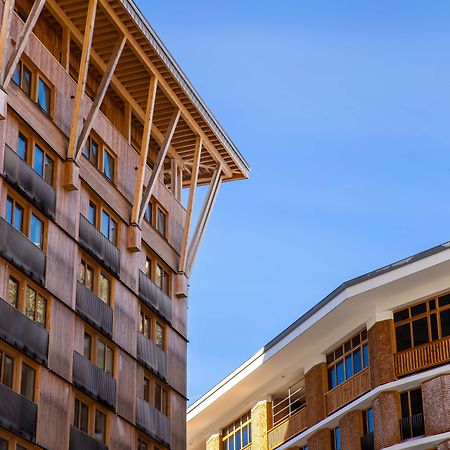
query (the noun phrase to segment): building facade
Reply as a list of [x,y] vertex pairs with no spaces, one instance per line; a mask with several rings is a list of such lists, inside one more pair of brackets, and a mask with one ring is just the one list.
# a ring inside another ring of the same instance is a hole
[[188,450],[374,450],[387,449],[444,450],[450,447],[450,242],[342,284],[330,294],[190,407],[188,411]]
[[[131,0],[1,0],[0,9],[0,450],[83,450],[108,449],[153,450],[186,449],[186,371],[188,279],[221,183],[247,178],[249,167]],[[197,224],[191,220],[198,185],[209,186]],[[189,191],[183,204],[183,188]]]

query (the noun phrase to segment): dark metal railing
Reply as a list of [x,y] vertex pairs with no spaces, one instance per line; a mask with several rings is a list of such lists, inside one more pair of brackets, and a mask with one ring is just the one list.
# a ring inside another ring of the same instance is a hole
[[112,337],[113,317],[113,313],[111,307],[106,304],[91,291],[81,283],[77,281],[76,300],[76,309],[85,320],[104,334],[111,338]]
[[0,298],[0,338],[7,342],[11,345],[22,351],[41,364],[47,365],[48,355],[48,348],[49,334],[47,330],[30,319],[8,303]]
[[162,379],[166,380],[167,374],[167,356],[165,352],[151,340],[142,334],[138,332],[137,347],[137,356],[139,361],[146,367],[153,372]]
[[35,441],[37,416],[37,405],[26,398],[18,394],[3,384],[0,384],[0,426],[19,434],[26,439],[33,441]]
[[74,385],[96,400],[115,410],[116,404],[116,383],[115,379],[96,366],[77,352],[74,352],[73,363],[73,381]]
[[94,438],[88,435],[79,429],[72,426],[70,430],[70,439],[69,450],[107,450],[108,446],[100,442]]
[[138,397],[137,396],[136,411],[136,425],[139,429],[158,441],[169,448],[171,445],[171,428],[170,419],[144,400]]
[[106,268],[115,275],[119,277],[120,271],[120,250],[111,242],[82,215],[80,215],[79,240],[80,245],[92,256],[96,259]]
[[139,273],[139,296],[144,303],[151,308],[160,314],[164,319],[170,323],[172,319],[172,300],[150,279],[141,270]]
[[18,154],[7,145],[5,145],[4,158],[4,176],[7,182],[38,208],[41,212],[51,219],[55,220],[56,202],[56,190],[30,166],[18,156]]
[[28,238],[18,231],[2,218],[0,218],[0,255],[24,272],[39,284],[44,285],[45,279],[46,257],[45,253],[39,248],[31,242]]
[[400,419],[400,425],[401,437],[402,441],[421,436],[425,435],[424,417],[423,413],[407,417]]
[[361,450],[375,450],[374,439],[374,434],[375,433],[372,432],[368,433],[361,438]]

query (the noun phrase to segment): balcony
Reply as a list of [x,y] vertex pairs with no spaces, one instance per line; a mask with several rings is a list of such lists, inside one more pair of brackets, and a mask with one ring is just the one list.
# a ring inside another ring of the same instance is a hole
[[348,380],[326,393],[326,404],[327,414],[329,415],[364,394],[370,390],[370,372],[369,368],[366,368]]
[[11,345],[22,351],[36,361],[41,364],[47,365],[48,355],[48,346],[49,336],[48,331],[27,317],[4,300],[0,298],[0,338]]
[[136,426],[142,431],[165,446],[171,447],[171,426],[169,417],[164,415],[143,399],[137,397],[136,410]]
[[139,273],[139,296],[145,304],[157,312],[166,320],[170,323],[172,319],[172,301],[161,289],[141,271]]
[[120,253],[118,248],[111,242],[99,231],[82,215],[80,215],[79,240],[80,245],[93,257],[97,260],[107,269],[116,276],[119,277],[120,271]]
[[272,450],[276,448],[293,437],[299,434],[307,428],[307,424],[306,407],[304,406],[298,411],[294,414],[278,424],[268,432],[268,438],[269,450]]
[[365,435],[361,438],[361,450],[375,450],[374,440],[374,436],[373,432],[372,432]]
[[0,383],[0,426],[16,433],[28,440],[35,441],[37,416],[37,405],[31,401],[15,392],[4,385]]
[[15,266],[25,273],[38,283],[43,286],[45,281],[46,256],[44,252],[31,242],[28,238],[18,231],[2,218],[0,218],[0,255],[9,261]]
[[42,212],[46,216],[54,220],[56,208],[56,190],[50,185],[30,166],[23,160],[9,146],[5,145],[4,158],[4,177],[8,183]]
[[395,370],[397,377],[404,376],[419,371],[423,370],[446,363],[450,361],[450,337],[431,342],[411,349],[405,350],[395,354],[394,357]]
[[110,338],[112,337],[113,315],[112,309],[99,298],[90,290],[81,283],[77,281],[76,300],[76,310],[85,320],[98,330]]
[[137,356],[139,361],[148,369],[164,380],[166,380],[167,374],[167,356],[165,352],[158,346],[152,341],[142,334],[138,332],[137,347]]
[[424,418],[423,413],[412,416],[407,417],[400,419],[400,423],[401,439],[403,441],[417,437],[424,436],[425,434]]
[[96,366],[77,352],[74,352],[73,363],[73,384],[78,388],[94,399],[115,410],[116,400],[116,383],[115,379]]
[[88,435],[79,429],[72,426],[70,430],[70,439],[69,450],[107,450],[108,446],[98,441],[94,438]]

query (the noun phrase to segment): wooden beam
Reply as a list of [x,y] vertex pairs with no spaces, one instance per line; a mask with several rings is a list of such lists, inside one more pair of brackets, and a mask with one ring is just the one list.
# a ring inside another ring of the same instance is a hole
[[71,160],[75,160],[75,155],[81,116],[81,106],[85,92],[92,42],[98,0],[88,0],[88,6],[85,29],[78,79],[74,103],[71,127],[67,154],[67,158]]
[[173,195],[177,198],[179,180],[178,177],[178,165],[176,160],[171,158],[170,177],[171,181],[170,185],[170,189]]
[[190,228],[192,219],[192,215],[195,198],[197,183],[199,169],[202,149],[203,143],[201,138],[198,138],[195,150],[194,157],[194,163],[192,168],[189,192],[188,205],[186,213],[184,232],[179,263],[179,273],[186,273],[186,268],[187,250],[190,232]]
[[47,0],[35,0],[35,1],[26,21],[15,47],[10,57],[6,66],[3,84],[5,90],[12,78],[17,65],[28,42],[28,40]]
[[61,63],[64,68],[68,73],[69,71],[70,59],[70,46],[71,34],[69,28],[64,24],[63,23],[62,44],[62,52]]
[[138,173],[136,179],[134,198],[132,209],[131,222],[133,224],[138,224],[139,220],[139,213],[141,208],[143,188],[145,176],[145,172],[152,127],[154,110],[156,101],[157,81],[155,77],[152,77],[150,81],[147,104],[143,135],[141,145]]
[[15,0],[5,0],[3,7],[2,19],[1,23],[0,34],[0,84],[3,84],[6,66],[9,46],[10,40],[10,36],[12,19],[14,11]]
[[130,31],[123,23],[120,18],[107,0],[99,0],[104,10],[117,26],[127,37],[130,43],[130,48],[138,58],[157,78],[161,88],[176,107],[180,109],[182,117],[189,126],[197,135],[201,137],[205,147],[217,162],[221,164],[225,173],[228,177],[232,177],[232,172],[229,166],[195,120],[156,66],[150,59],[146,53]]
[[180,118],[180,111],[176,110],[173,114],[167,130],[165,136],[164,141],[159,152],[152,171],[148,184],[142,197],[142,201],[141,201],[138,219],[138,226],[142,223],[143,218],[145,214],[145,210],[148,203],[149,202],[154,189],[155,183],[158,178],[164,163],[165,158],[177,125]]
[[207,195],[204,201],[203,207],[192,239],[188,249],[186,266],[187,268],[187,277],[191,275],[193,266],[202,240],[214,206],[222,180],[222,169],[220,165],[214,173]]
[[109,86],[113,75],[118,63],[125,45],[126,43],[126,38],[124,37],[118,41],[114,49],[106,71],[103,76],[102,80],[97,92],[96,96],[85,121],[76,146],[73,159],[76,161],[81,153],[81,151],[87,140],[92,129],[92,127]]

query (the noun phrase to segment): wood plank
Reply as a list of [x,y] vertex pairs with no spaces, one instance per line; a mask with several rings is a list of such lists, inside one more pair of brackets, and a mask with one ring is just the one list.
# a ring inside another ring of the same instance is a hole
[[0,84],[3,84],[7,60],[10,39],[11,27],[15,1],[13,0],[5,0],[5,4],[3,6],[2,19],[0,31]]

